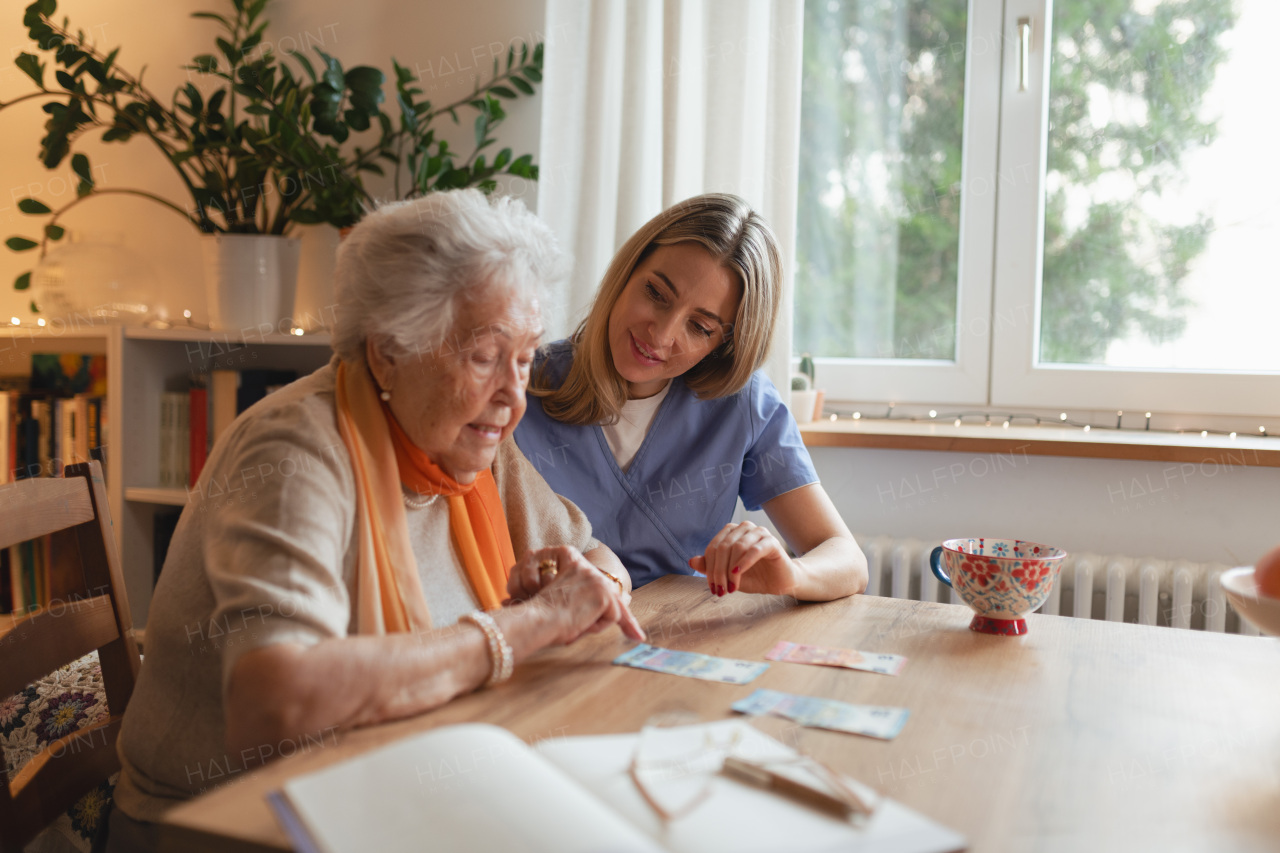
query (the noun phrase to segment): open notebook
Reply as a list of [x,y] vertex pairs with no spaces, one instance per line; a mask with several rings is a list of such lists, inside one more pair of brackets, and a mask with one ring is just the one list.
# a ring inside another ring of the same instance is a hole
[[695,784],[706,794],[692,811],[664,826],[628,775],[638,734],[558,738],[529,747],[504,729],[479,723],[438,728],[290,781],[268,799],[297,850],[344,853],[368,851],[522,851],[554,853],[688,853],[857,850],[872,853],[943,853],[965,849],[964,837],[854,783],[860,795],[880,802],[871,818],[836,819],[820,811],[718,774],[718,763],[700,745],[725,745],[738,757],[775,760],[795,753],[740,719],[665,730],[667,754],[691,756],[678,773],[662,772],[647,780],[651,796],[682,796],[680,788]]

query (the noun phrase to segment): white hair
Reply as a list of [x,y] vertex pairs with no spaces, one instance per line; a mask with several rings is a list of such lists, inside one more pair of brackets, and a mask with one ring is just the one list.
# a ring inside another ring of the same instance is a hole
[[490,287],[501,287],[526,293],[544,303],[549,288],[567,275],[568,262],[549,227],[517,200],[503,196],[491,199],[476,189],[432,193],[410,201],[385,203],[365,216],[338,248],[335,281],[337,307],[332,347],[345,362],[364,363],[367,339],[375,337],[390,355],[430,352],[441,345],[452,327],[458,297],[478,295]]

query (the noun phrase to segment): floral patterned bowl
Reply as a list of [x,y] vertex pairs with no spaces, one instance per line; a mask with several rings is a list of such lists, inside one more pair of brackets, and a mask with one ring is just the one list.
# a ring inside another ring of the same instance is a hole
[[1050,594],[1066,554],[1062,549],[1016,539],[965,538],[948,540],[932,551],[930,558],[931,569],[937,578],[954,589],[976,614],[969,627],[976,632],[1003,635],[1020,635],[1028,632],[1025,616],[1040,607]]

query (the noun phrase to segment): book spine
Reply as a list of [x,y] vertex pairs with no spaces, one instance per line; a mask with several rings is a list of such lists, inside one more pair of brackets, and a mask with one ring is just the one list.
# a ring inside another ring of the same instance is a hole
[[0,614],[8,614],[13,612],[13,606],[12,587],[10,575],[10,548],[0,548]]
[[174,402],[177,419],[177,429],[175,449],[176,473],[176,479],[175,486],[184,486],[188,483],[190,467],[190,457],[189,450],[190,442],[189,401],[187,395],[182,393],[174,393]]
[[5,391],[0,391],[0,454],[3,458],[3,465],[0,469],[0,486],[7,483],[15,477],[13,473],[17,466],[16,452],[17,448],[16,435],[17,437],[16,422],[12,408],[11,395]]
[[161,398],[160,451],[159,478],[161,487],[171,487],[175,485],[173,473],[173,454],[172,449],[174,429],[171,395],[167,393],[162,393]]
[[87,463],[90,458],[90,446],[88,420],[88,396],[80,395],[74,399],[73,404],[74,454],[76,463]]
[[24,587],[23,582],[21,544],[11,546],[7,549],[9,556],[9,583],[11,594],[11,613],[22,613],[25,609]]
[[206,461],[208,448],[208,394],[206,388],[195,386],[189,391],[189,473],[188,486],[194,486],[200,475]]

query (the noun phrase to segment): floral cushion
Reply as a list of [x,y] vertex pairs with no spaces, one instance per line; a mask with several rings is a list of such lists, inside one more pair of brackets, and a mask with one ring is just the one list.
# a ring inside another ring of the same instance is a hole
[[[97,651],[58,669],[16,694],[0,700],[0,746],[3,750],[7,778],[11,780],[37,753],[51,742],[77,729],[88,726],[109,716]],[[55,835],[68,842],[58,846],[89,852],[94,836],[109,814],[114,775],[89,792],[53,823],[29,848],[54,849]]]

